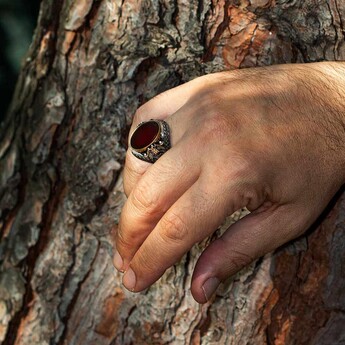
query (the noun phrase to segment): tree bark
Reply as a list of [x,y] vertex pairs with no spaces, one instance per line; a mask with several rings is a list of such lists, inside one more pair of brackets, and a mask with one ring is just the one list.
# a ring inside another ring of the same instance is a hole
[[[34,40],[23,66],[9,114],[0,129],[0,225],[0,342],[7,345],[82,344],[98,345],[127,344],[345,344],[345,197],[341,191],[316,225],[304,236],[254,263],[226,282],[210,302],[202,306],[193,301],[190,291],[191,274],[199,254],[208,241],[197,246],[144,293],[132,294],[121,287],[121,277],[112,266],[112,238],[125,197],[122,190],[121,172],[126,148],[127,132],[136,108],[160,92],[204,74],[218,71],[283,63],[345,59],[344,26],[345,2],[337,0],[197,0],[43,0]],[[239,211],[227,221],[235,221],[245,211]]]

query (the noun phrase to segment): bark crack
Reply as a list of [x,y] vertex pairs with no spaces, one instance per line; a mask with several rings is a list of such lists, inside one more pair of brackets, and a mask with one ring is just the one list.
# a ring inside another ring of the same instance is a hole
[[[137,308],[136,304],[129,309],[128,314],[124,320],[124,325],[123,330],[120,336],[121,338],[121,344],[125,344],[126,329],[127,329],[129,323],[129,319],[133,313]],[[116,339],[114,339],[114,340],[111,344],[111,345],[115,345],[116,343]]]
[[[77,289],[74,294],[72,299],[67,308],[66,313],[61,319],[61,321],[64,326],[63,332],[60,337],[56,342],[56,345],[61,345],[66,344],[66,337],[68,333],[68,322],[73,312],[84,283],[88,278],[92,272],[92,268],[99,252],[100,244],[99,240],[97,240],[97,247],[95,255],[90,265],[90,267],[87,273],[79,283]],[[73,250],[73,262],[66,275],[64,279],[63,286],[60,293],[63,293],[65,287],[71,275],[71,273],[74,267],[75,261],[75,250]]]
[[31,282],[37,260],[39,256],[44,250],[49,242],[49,236],[52,222],[56,212],[64,187],[62,183],[59,183],[52,188],[52,193],[53,197],[44,205],[42,217],[43,221],[41,225],[40,235],[38,240],[35,245],[31,247],[25,260],[21,265],[21,269],[24,273],[24,277],[26,281],[26,291],[23,297],[23,302],[21,310],[18,311],[12,319],[9,325],[6,337],[4,341],[3,345],[11,345],[15,343],[21,321],[27,316],[30,309],[30,304],[33,298],[33,292]]
[[223,8],[224,13],[224,17],[222,22],[218,27],[214,36],[211,40],[202,59],[203,62],[207,62],[211,61],[214,57],[215,55],[214,50],[216,46],[223,34],[225,30],[229,27],[230,21],[229,9],[230,7],[230,0],[226,0],[224,4],[224,10]]
[[19,164],[21,168],[19,170],[20,180],[16,188],[18,192],[17,201],[15,207],[11,210],[6,210],[2,212],[1,217],[3,220],[3,224],[0,230],[0,237],[2,241],[5,240],[6,234],[8,234],[16,216],[18,212],[23,205],[25,200],[26,192],[26,188],[28,181],[28,177],[25,169],[23,160],[21,159]]
[[[335,8],[337,12],[339,19],[340,30],[344,36],[344,29],[342,17],[340,12],[337,0],[334,0]],[[339,44],[339,38],[340,40],[337,29],[335,29],[336,37],[336,43],[334,47],[334,52],[336,52],[338,50]],[[334,53],[334,57],[336,60],[339,56],[338,52],[336,53],[338,54]],[[333,21],[333,17],[332,15],[332,19]]]

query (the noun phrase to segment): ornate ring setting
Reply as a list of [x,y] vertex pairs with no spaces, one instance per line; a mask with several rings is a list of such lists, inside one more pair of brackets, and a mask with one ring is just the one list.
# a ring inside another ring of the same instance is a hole
[[152,163],[156,162],[165,152],[169,150],[171,146],[170,141],[170,130],[169,126],[166,121],[161,120],[157,120],[151,119],[151,120],[140,123],[135,130],[132,135],[130,141],[130,145],[131,151],[135,157],[142,160],[147,162]]

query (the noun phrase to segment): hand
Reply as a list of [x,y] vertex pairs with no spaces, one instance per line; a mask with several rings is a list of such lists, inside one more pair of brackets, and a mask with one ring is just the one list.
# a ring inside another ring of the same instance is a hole
[[300,65],[284,65],[219,73],[205,76],[163,93],[147,103],[137,111],[131,131],[141,122],[153,118],[166,120],[170,124],[172,148],[152,165],[135,158],[131,152],[127,152],[124,176],[124,187],[128,199],[123,208],[116,238],[117,253],[114,260],[115,267],[125,272],[122,283],[132,291],[141,291],[155,282],[167,269],[178,261],[192,246],[213,233],[227,217],[240,208],[247,207],[251,213],[230,227],[222,236],[207,247],[198,260],[192,279],[192,295],[200,304],[207,301],[221,282],[254,260],[301,234],[312,224],[344,182],[345,110],[345,68],[343,63],[326,62]]

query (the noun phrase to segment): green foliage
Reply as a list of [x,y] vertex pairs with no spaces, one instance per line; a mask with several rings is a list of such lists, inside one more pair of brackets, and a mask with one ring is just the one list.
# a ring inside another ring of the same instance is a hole
[[0,0],[0,83],[0,121],[3,119],[11,99],[17,76],[21,66],[21,62],[31,42],[33,31],[36,23],[40,0]]

